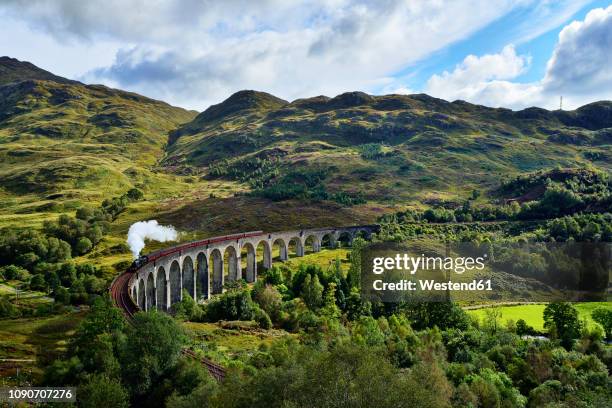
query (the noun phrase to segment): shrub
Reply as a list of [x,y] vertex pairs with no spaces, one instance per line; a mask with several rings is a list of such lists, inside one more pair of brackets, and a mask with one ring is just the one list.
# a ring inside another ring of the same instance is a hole
[[25,269],[21,267],[14,265],[9,265],[0,268],[0,278],[7,280],[15,280],[24,281],[29,278],[29,272]]
[[86,237],[80,237],[77,241],[76,245],[75,246],[75,251],[76,253],[81,255],[85,254],[91,250],[93,246],[93,245],[90,239]]
[[260,328],[265,329],[270,329],[272,326],[272,322],[268,314],[262,309],[258,307],[254,309],[253,318],[258,324]]
[[45,282],[44,276],[40,274],[36,274],[30,279],[29,286],[31,290],[40,291],[46,291],[48,286],[46,280]]

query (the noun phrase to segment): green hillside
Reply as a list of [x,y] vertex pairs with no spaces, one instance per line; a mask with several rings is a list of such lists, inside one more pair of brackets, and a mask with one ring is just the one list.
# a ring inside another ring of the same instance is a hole
[[[607,191],[609,186],[612,102],[596,102],[573,111],[547,111],[536,107],[517,112],[474,105],[461,101],[449,102],[424,95],[397,95],[373,96],[354,91],[331,98],[321,96],[289,102],[262,92],[242,91],[198,114],[132,93],[96,85],[86,85],[58,77],[31,64],[4,57],[0,61],[0,226],[41,228],[43,222],[85,206],[96,207],[104,200],[120,196],[134,186],[144,192],[144,198],[117,214],[105,239],[89,254],[100,262],[113,264],[130,259],[127,250],[111,250],[122,243],[131,222],[154,218],[183,230],[181,239],[246,230],[271,230],[373,222],[385,215],[416,208],[441,207],[458,212],[468,199],[473,207],[539,200],[544,194],[551,169],[560,168],[566,180],[551,180],[571,189],[574,178],[587,185],[585,195],[591,182]],[[533,177],[540,181],[524,191],[512,190],[509,180]],[[601,211],[608,203],[598,192],[596,210]],[[581,208],[595,208],[588,199]]]
[[108,197],[122,193],[135,185],[147,190],[149,185],[169,183],[165,174],[156,170],[158,160],[163,157],[168,133],[179,125],[193,118],[195,113],[131,93],[96,85],[87,85],[57,77],[28,64],[3,57],[0,61],[0,196],[2,200],[2,212],[9,216],[37,213],[44,217],[54,212],[68,210],[88,201],[99,202]]
[[495,188],[504,176],[553,167],[597,167],[609,171],[612,116],[612,102],[596,102],[573,111],[549,111],[537,108],[514,111],[474,105],[461,101],[449,102],[424,95],[397,95],[373,96],[358,92],[346,93],[333,98],[319,97],[298,100],[289,103],[262,92],[242,91],[211,107],[173,133],[164,165],[182,174],[204,175],[210,178],[243,181],[255,188],[267,188],[281,182],[284,175],[305,169],[319,169],[327,193],[363,197],[366,201],[390,204],[415,204],[440,200],[458,200],[467,198],[474,188],[483,189]]

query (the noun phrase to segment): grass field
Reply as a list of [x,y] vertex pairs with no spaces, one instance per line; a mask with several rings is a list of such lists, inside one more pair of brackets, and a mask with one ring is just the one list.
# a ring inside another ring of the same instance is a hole
[[76,312],[51,316],[22,318],[7,320],[0,320],[0,377],[11,377],[18,368],[31,371],[34,376],[38,375],[42,372],[38,367],[51,361],[66,350],[70,336],[74,334],[75,330],[85,314],[84,312]]
[[[546,304],[528,304],[526,305],[502,306],[500,309],[502,314],[501,317],[503,324],[509,320],[517,321],[522,318],[529,325],[540,331],[544,331],[543,324],[543,314]],[[591,312],[598,307],[602,307],[612,308],[612,303],[608,302],[594,302],[590,303],[580,303],[574,305],[578,311],[580,320],[586,320],[588,326],[592,327],[597,324],[591,319]],[[482,322],[485,317],[486,307],[480,309],[468,310],[467,313],[478,318]]]
[[192,340],[192,344],[194,348],[202,350],[206,356],[217,361],[221,361],[236,358],[242,355],[252,353],[264,345],[269,345],[274,341],[289,334],[283,330],[272,329],[268,330],[259,329],[256,325],[249,322],[209,323],[184,322],[184,326],[187,330]]

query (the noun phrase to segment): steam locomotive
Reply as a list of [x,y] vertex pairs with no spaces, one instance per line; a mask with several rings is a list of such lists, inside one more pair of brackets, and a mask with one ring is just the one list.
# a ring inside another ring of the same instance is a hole
[[147,255],[142,255],[135,259],[129,267],[128,266],[127,272],[133,273],[146,264],[150,262],[154,262],[158,259],[175,253],[180,252],[193,248],[210,245],[211,244],[220,242],[237,240],[253,237],[264,235],[263,231],[253,231],[244,233],[210,238],[203,240],[195,241],[156,251],[153,252]]

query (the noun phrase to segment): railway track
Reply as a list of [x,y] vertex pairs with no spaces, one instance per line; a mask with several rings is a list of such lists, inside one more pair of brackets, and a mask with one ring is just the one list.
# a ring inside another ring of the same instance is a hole
[[[134,315],[140,310],[129,295],[128,285],[133,272],[124,272],[124,273],[115,278],[111,284],[109,290],[111,297],[118,308],[122,310],[127,322],[131,325],[134,325]],[[199,361],[217,381],[221,381],[225,376],[225,367],[215,363],[208,359],[198,356],[193,350],[187,349],[183,349],[182,354]]]

